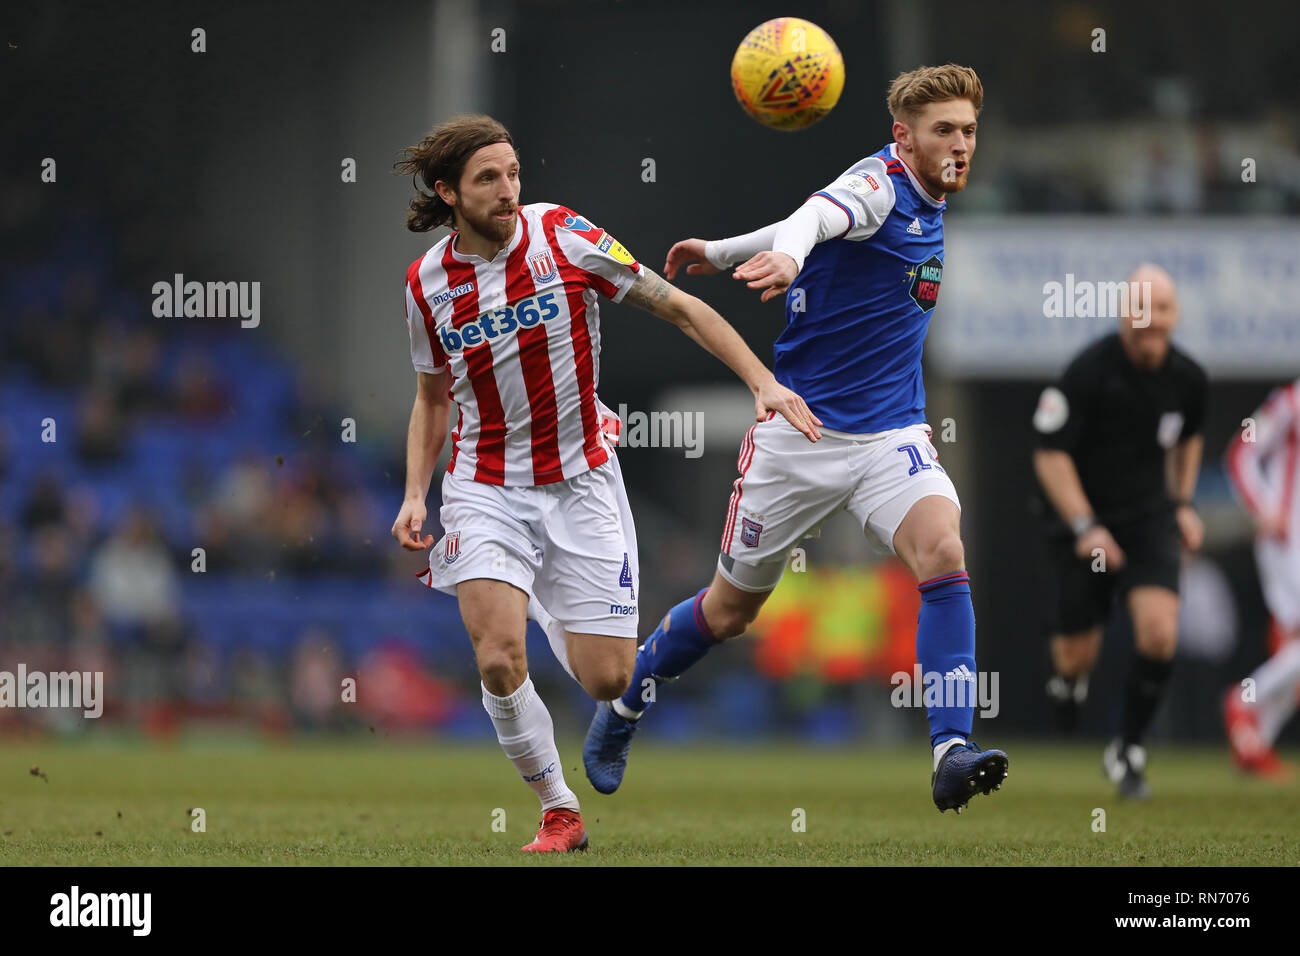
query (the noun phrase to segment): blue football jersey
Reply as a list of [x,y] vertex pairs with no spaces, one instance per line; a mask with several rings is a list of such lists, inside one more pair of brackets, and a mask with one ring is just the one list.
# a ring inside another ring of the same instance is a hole
[[925,400],[921,364],[924,339],[937,298],[943,270],[943,200],[931,198],[890,145],[852,166],[832,184],[814,194],[844,209],[851,225],[841,236],[815,244],[786,297],[787,325],[775,343],[774,373],[778,381],[799,393],[828,429],[855,434],[878,432],[925,422]]

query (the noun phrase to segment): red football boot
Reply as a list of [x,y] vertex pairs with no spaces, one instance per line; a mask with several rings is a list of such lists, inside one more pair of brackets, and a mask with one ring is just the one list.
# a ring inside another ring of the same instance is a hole
[[1294,770],[1291,765],[1281,760],[1275,749],[1268,749],[1255,758],[1250,759],[1241,764],[1242,769],[1253,775],[1275,781],[1290,781],[1294,776]]
[[589,842],[579,811],[567,808],[556,808],[544,812],[543,819],[533,842],[520,848],[525,852],[562,852],[585,851]]
[[1293,772],[1290,766],[1281,761],[1276,751],[1265,743],[1260,732],[1257,712],[1253,706],[1241,700],[1239,689],[1235,687],[1229,690],[1224,700],[1224,720],[1235,763],[1241,770],[1254,775],[1275,779],[1288,779]]
[[1258,760],[1266,749],[1260,734],[1257,714],[1252,706],[1241,700],[1239,688],[1231,687],[1225,695],[1223,709],[1225,726],[1234,760],[1241,769],[1248,769],[1248,765]]

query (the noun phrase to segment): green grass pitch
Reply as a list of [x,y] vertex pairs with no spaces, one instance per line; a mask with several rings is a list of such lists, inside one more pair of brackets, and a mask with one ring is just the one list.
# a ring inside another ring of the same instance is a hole
[[[539,857],[519,853],[540,819],[535,799],[496,748],[373,739],[276,745],[245,741],[191,739],[167,746],[106,740],[76,743],[0,741],[0,865],[670,865],[933,865],[1297,865],[1300,859],[1300,787],[1244,779],[1231,770],[1225,750],[1152,747],[1149,773],[1154,799],[1144,806],[1120,803],[1099,771],[1100,746],[1007,745],[1012,770],[1003,791],[974,798],[965,815],[939,814],[930,801],[927,748],[821,750],[791,746],[637,747],[622,791],[609,798],[594,793],[581,772],[578,740],[563,741],[568,783],[579,793],[592,846],[587,854]],[[206,832],[192,832],[192,808],[205,810]],[[1105,832],[1093,831],[1097,808],[1105,810]],[[804,832],[796,832],[797,810],[803,810]]]

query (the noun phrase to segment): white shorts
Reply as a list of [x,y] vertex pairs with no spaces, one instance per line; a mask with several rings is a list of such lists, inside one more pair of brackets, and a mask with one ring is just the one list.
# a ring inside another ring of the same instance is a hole
[[783,574],[790,548],[803,538],[819,536],[823,520],[841,510],[851,512],[877,551],[892,553],[894,534],[913,504],[930,494],[946,497],[961,507],[954,485],[938,461],[928,424],[917,424],[856,440],[824,434],[817,443],[811,443],[782,417],[770,417],[748,431],[738,459],[739,478],[735,482],[722,538],[718,569],[724,578],[742,591],[761,592],[773,589]]
[[1292,538],[1284,541],[1273,538],[1256,538],[1255,551],[1260,582],[1266,604],[1272,616],[1285,631],[1300,629],[1300,542]]
[[429,569],[420,577],[426,585],[452,595],[461,581],[484,578],[507,582],[526,592],[571,633],[637,638],[639,573],[635,531],[617,459],[612,452],[606,463],[571,479],[546,485],[513,487],[485,484],[451,474],[443,476],[440,518],[445,534],[431,549]]

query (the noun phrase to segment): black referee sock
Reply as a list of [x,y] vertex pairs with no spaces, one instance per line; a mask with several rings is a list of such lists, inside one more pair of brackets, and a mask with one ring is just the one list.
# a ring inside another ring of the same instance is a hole
[[1056,673],[1048,682],[1046,690],[1055,710],[1058,727],[1064,735],[1069,736],[1075,732],[1082,706],[1087,697],[1088,687],[1088,674],[1075,678],[1066,678]]
[[1173,659],[1157,660],[1135,652],[1131,661],[1126,687],[1122,720],[1122,743],[1126,746],[1140,743],[1163,696],[1173,669]]

